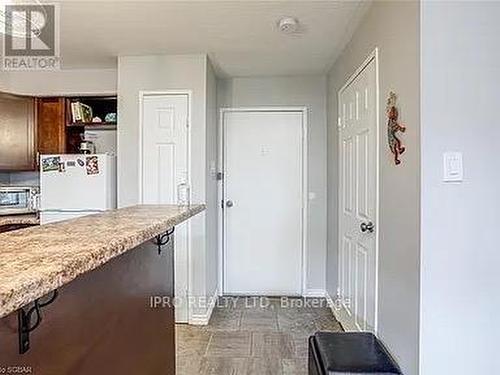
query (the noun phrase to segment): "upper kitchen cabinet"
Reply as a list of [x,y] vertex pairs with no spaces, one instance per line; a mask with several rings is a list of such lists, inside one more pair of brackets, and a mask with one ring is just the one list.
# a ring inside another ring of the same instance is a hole
[[80,153],[80,145],[82,141],[86,139],[87,130],[108,130],[116,129],[116,121],[117,97],[100,96],[96,97],[90,96],[84,96],[82,97],[42,97],[36,99],[37,117],[37,150],[39,154]]
[[0,96],[0,170],[7,171],[32,170],[36,167],[35,158],[35,145],[34,102],[33,98],[20,96],[16,96],[2,93]]
[[66,149],[66,140],[65,123],[66,117],[65,109],[66,107],[64,98],[57,97],[55,98],[36,98],[37,122],[37,150],[39,154],[56,154],[65,153]]
[[47,154],[80,153],[80,145],[84,140],[99,144],[103,140],[111,139],[116,145],[116,124],[117,98],[108,96],[94,97],[41,97],[37,98],[0,93],[0,171],[11,171],[34,170],[38,167],[38,154]]

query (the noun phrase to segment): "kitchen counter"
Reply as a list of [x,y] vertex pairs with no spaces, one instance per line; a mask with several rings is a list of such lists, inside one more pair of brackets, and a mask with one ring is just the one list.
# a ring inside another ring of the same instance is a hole
[[0,216],[0,226],[9,225],[38,225],[41,223],[37,214],[21,214],[19,215],[12,215]]
[[0,234],[0,318],[5,316],[25,305],[70,282],[79,276],[105,264],[112,259],[147,241],[204,210],[205,205],[194,205],[188,208],[171,205],[139,205],[87,216],[81,218],[14,231]]

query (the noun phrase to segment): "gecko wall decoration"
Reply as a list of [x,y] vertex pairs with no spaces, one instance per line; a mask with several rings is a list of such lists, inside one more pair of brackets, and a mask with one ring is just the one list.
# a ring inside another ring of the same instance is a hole
[[394,161],[397,166],[402,162],[399,158],[401,154],[405,152],[406,148],[402,144],[401,140],[398,138],[397,133],[406,131],[406,127],[398,121],[399,114],[397,109],[396,104],[397,97],[395,93],[391,91],[387,101],[386,112],[388,120],[387,125],[388,139],[389,147],[391,151],[394,155]]

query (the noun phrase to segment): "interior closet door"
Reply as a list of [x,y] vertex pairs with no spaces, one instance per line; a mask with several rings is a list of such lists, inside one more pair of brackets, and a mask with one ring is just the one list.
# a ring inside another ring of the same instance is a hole
[[339,230],[339,287],[341,306],[340,320],[348,330],[371,331],[375,330],[377,282],[376,274],[377,270],[376,238],[377,198],[377,145],[376,78],[375,59],[372,59],[340,94],[340,118],[339,137],[340,141]]
[[[189,183],[189,158],[188,95],[144,95],[142,103],[142,203],[147,204],[177,204],[180,190]],[[176,306],[175,313],[176,322],[187,323],[189,318],[188,299],[189,276],[188,269],[189,223],[182,223],[175,228],[175,298],[180,303]]]

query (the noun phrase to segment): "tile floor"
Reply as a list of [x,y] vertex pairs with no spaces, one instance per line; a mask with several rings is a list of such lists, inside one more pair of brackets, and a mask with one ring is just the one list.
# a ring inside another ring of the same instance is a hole
[[219,300],[208,326],[176,325],[177,353],[177,375],[298,375],[307,374],[307,340],[310,335],[319,330],[342,331],[341,327],[332,314],[324,299],[277,298],[255,297],[224,297]]

